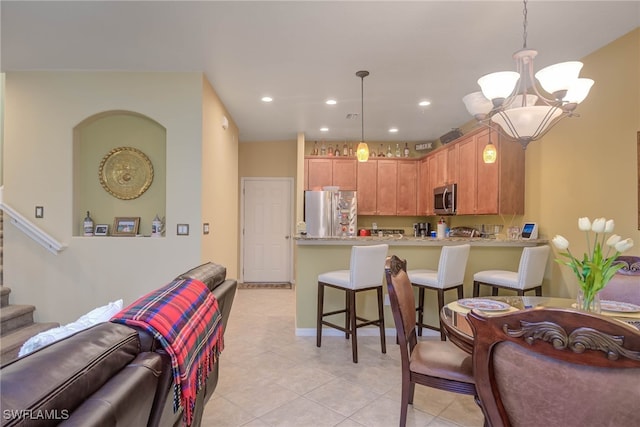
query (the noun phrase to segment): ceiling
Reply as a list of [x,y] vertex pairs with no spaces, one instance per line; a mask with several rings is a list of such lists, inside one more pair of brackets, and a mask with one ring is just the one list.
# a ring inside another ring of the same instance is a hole
[[[361,138],[361,80],[354,74],[361,69],[371,73],[364,80],[364,136],[368,141],[430,141],[471,120],[460,98],[478,89],[476,79],[489,72],[516,69],[511,55],[523,45],[523,4],[519,1],[373,1],[200,1],[4,1],[0,2],[1,24],[1,69],[5,72],[21,70],[106,70],[204,72],[240,129],[240,141],[292,140],[302,131],[308,140],[355,141]],[[579,59],[605,45],[640,25],[640,1],[535,1],[528,3],[528,47],[538,49],[535,70],[556,62]],[[267,105],[259,100],[266,94],[275,99]],[[334,107],[324,104],[329,97],[338,100]],[[429,107],[418,107],[420,100],[432,101]],[[399,129],[394,135],[387,131],[392,126]],[[586,67],[580,76],[590,77]],[[322,125],[330,129],[320,133]]]

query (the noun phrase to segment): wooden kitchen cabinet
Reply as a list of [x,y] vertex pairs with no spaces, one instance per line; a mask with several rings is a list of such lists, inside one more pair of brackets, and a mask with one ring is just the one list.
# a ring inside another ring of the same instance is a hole
[[394,160],[377,160],[377,190],[376,194],[377,200],[377,215],[397,215],[397,203],[398,161]]
[[356,190],[357,184],[357,159],[339,158],[332,159],[330,158],[309,158],[305,159],[306,169],[306,184],[305,189],[310,190],[319,190],[326,186],[339,186],[341,190]]
[[358,214],[361,215],[377,215],[377,165],[378,161],[370,159],[366,162],[357,163],[357,192]]
[[397,204],[396,215],[403,216],[413,216],[417,215],[417,199],[418,177],[418,165],[416,161],[400,160],[402,161],[397,161],[397,195],[396,202]]
[[419,160],[418,173],[418,183],[417,190],[418,194],[417,199],[417,215],[429,215],[433,210],[433,191],[429,184],[428,164],[429,158],[426,157]]
[[321,190],[323,186],[328,186],[332,185],[332,159],[322,158],[315,158],[313,159],[308,159],[308,190]]
[[332,162],[333,169],[332,174],[332,185],[340,187],[340,190],[346,190],[353,191],[357,190],[357,160],[353,159],[333,159]]
[[486,128],[464,136],[458,143],[458,164],[457,215],[504,214],[524,214],[524,151],[518,143],[500,138],[497,134],[492,132],[491,138],[498,151],[498,158],[494,164],[484,164],[482,157],[482,152],[489,139],[489,132]]

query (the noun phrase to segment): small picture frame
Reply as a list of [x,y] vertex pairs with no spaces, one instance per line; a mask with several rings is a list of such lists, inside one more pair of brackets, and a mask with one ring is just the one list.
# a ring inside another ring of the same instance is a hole
[[203,223],[203,234],[205,234],[205,235],[209,234],[209,223]]
[[189,235],[189,224],[177,224],[177,235],[181,236],[185,236]]
[[140,217],[115,217],[114,222],[112,233],[113,236],[136,236],[138,232]]
[[109,225],[107,224],[98,224],[95,226],[94,235],[97,236],[106,236],[108,235],[108,231]]

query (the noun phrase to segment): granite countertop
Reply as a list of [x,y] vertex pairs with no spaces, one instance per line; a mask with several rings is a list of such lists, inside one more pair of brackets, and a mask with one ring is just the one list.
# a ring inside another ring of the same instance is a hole
[[490,246],[497,247],[501,246],[514,247],[536,246],[548,243],[548,240],[541,239],[533,240],[506,240],[491,238],[478,238],[452,237],[443,239],[427,238],[399,235],[386,235],[381,237],[375,236],[357,237],[310,237],[299,235],[294,237],[297,245],[352,245],[356,244],[361,245],[385,243],[397,246],[438,246],[457,245],[467,243],[473,246]]

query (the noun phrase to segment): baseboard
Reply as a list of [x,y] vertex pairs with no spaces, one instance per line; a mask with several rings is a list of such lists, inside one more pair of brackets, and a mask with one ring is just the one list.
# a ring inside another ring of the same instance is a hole
[[[296,336],[316,336],[316,328],[296,328],[295,333]],[[379,336],[379,330],[374,328],[363,328],[358,330],[357,336]],[[344,336],[344,332],[330,328],[323,328],[323,336]],[[438,331],[423,329],[423,337],[429,336],[438,337],[441,335]],[[390,337],[396,337],[396,332],[395,328],[385,328],[385,336]]]

